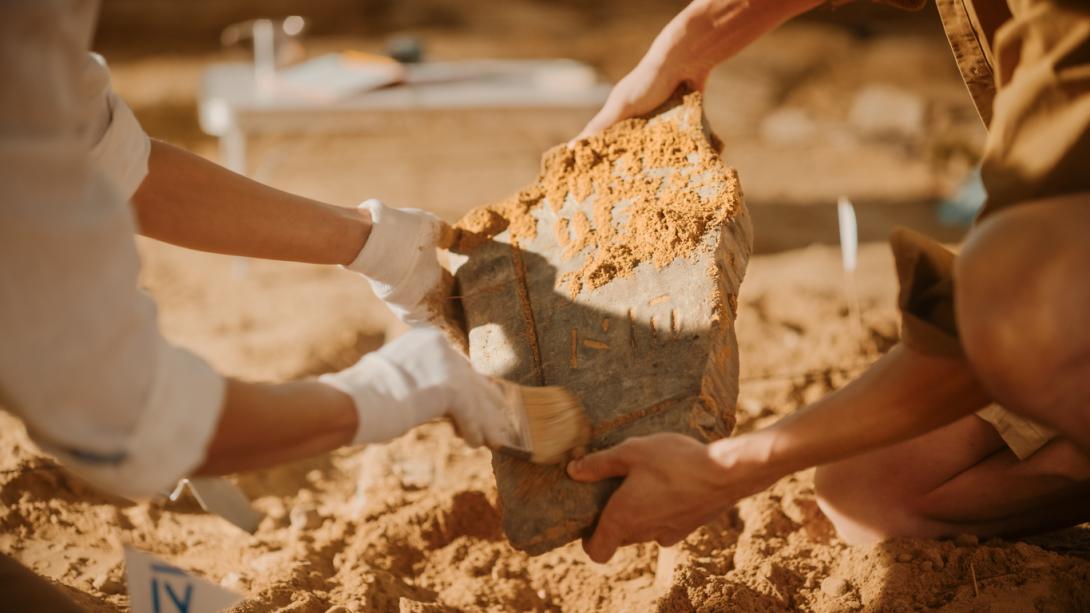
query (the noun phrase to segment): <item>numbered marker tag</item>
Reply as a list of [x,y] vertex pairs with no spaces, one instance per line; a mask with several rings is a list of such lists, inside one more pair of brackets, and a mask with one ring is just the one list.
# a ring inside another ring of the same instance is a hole
[[201,578],[194,576],[151,555],[125,546],[126,571],[131,611],[135,613],[209,613],[221,611],[243,600],[243,596]]

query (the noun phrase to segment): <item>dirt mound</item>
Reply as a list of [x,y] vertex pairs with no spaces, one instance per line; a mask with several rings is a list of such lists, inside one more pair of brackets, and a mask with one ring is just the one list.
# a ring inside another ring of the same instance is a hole
[[[1090,568],[1087,529],[1076,529],[1032,543],[963,538],[944,542],[901,540],[873,547],[850,547],[838,541],[816,506],[810,472],[786,478],[667,551],[652,545],[627,546],[606,566],[590,564],[576,542],[534,559],[512,549],[503,539],[488,451],[466,449],[446,425],[427,425],[387,445],[351,450],[238,479],[266,517],[255,535],[245,535],[220,519],[199,513],[193,504],[132,503],[98,494],[38,454],[14,420],[0,413],[0,549],[56,581],[91,610],[107,611],[126,606],[120,545],[128,542],[248,596],[240,611],[652,610],[671,611],[743,611],[1086,610],[1090,605]],[[840,384],[891,344],[896,328],[892,264],[883,246],[863,248],[859,283],[866,324],[862,329],[850,315],[839,284],[838,254],[827,247],[753,259],[738,322],[743,362],[739,430],[757,428]],[[302,320],[317,307],[337,311],[342,290],[358,281],[333,274],[314,282],[326,288],[294,303],[299,343],[247,363],[250,372],[277,372],[299,362],[326,338]],[[275,293],[299,285],[297,276],[258,270],[262,291]],[[267,307],[262,301],[238,300],[218,316],[227,321]],[[162,302],[166,318],[198,317],[202,309],[167,299]],[[155,262],[172,255],[157,247],[146,254]],[[200,350],[221,346],[209,338]]]

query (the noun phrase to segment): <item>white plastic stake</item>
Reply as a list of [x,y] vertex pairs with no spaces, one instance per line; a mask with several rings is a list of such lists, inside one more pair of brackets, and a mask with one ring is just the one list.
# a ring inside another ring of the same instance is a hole
[[222,517],[246,532],[254,534],[263,516],[253,509],[248,499],[234,483],[218,477],[194,477],[181,480],[168,498],[175,502],[187,488],[204,510]]
[[256,91],[259,97],[263,98],[271,95],[275,85],[276,69],[275,31],[272,21],[268,19],[258,19],[253,21],[252,32],[254,59],[254,68]]
[[204,579],[192,575],[149,554],[126,546],[124,550],[130,609],[134,613],[214,613],[230,607],[243,600],[243,596]]
[[858,262],[858,230],[855,209],[851,201],[845,196],[840,196],[837,205],[840,244],[842,255],[842,262],[845,278],[846,291],[851,309],[862,333],[865,329],[855,276]]
[[840,244],[842,253],[843,268],[846,273],[854,273],[857,266],[858,234],[855,210],[851,201],[845,195],[838,198],[837,209],[838,213]]

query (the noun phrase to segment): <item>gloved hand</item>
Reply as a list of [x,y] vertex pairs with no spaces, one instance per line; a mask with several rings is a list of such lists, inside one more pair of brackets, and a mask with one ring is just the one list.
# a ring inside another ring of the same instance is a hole
[[436,257],[436,248],[441,226],[439,219],[430,213],[416,209],[399,209],[388,207],[378,200],[370,199],[360,204],[358,210],[369,212],[372,222],[370,234],[365,245],[355,260],[345,267],[366,277],[376,295],[406,324],[420,324],[438,317],[437,305],[428,305],[428,295],[438,291],[442,272]]
[[510,444],[517,436],[504,410],[506,400],[499,386],[491,379],[476,372],[465,357],[452,348],[441,332],[428,326],[411,330],[377,351],[366,355],[352,367],[340,372],[321,376],[319,380],[345,392],[353,398],[358,414],[358,429],[352,444],[372,443],[388,441],[427,421],[446,415],[451,417],[461,437],[471,446],[487,444],[493,447]]

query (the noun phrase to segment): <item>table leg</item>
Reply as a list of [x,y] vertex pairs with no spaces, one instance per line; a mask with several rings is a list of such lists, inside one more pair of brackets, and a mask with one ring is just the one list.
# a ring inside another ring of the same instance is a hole
[[246,151],[247,141],[245,133],[236,126],[232,126],[219,138],[219,153],[222,164],[229,169],[243,175],[247,175],[247,167]]

